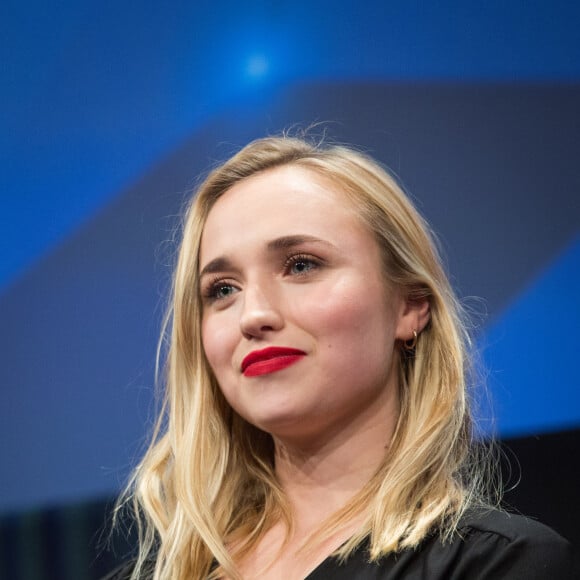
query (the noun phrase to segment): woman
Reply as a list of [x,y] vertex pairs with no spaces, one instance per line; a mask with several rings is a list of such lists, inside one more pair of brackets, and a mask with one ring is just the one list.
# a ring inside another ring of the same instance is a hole
[[174,281],[167,372],[167,395],[155,438],[135,475],[132,486],[135,508],[142,517],[139,560],[113,577],[169,579],[216,578],[309,578],[429,578],[572,578],[569,545],[545,526],[492,509],[486,490],[486,463],[475,451],[467,392],[469,342],[460,308],[443,271],[427,225],[392,178],[370,158],[344,147],[313,145],[299,139],[282,137],[254,141],[207,177],[188,210]]

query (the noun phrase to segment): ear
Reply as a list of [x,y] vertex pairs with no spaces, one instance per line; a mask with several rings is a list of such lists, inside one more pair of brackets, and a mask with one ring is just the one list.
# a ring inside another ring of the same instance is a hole
[[413,330],[418,334],[423,330],[430,320],[430,303],[426,297],[416,298],[407,297],[402,299],[398,322],[396,329],[395,338],[402,341],[413,340]]

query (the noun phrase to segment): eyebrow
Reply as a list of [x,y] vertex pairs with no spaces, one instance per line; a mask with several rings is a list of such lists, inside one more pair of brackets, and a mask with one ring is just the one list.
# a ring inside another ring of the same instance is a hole
[[[297,246],[310,242],[321,243],[327,246],[333,247],[333,244],[325,240],[309,235],[290,235],[277,238],[268,242],[266,246],[267,250],[271,252],[290,249]],[[236,269],[230,260],[227,257],[223,256],[212,260],[200,271],[200,277],[210,274],[230,270]]]
[[229,259],[224,257],[219,257],[213,260],[212,260],[201,270],[200,274],[200,278],[206,275],[214,273],[221,272],[234,269],[233,265]]
[[285,236],[269,241],[266,248],[270,251],[288,249],[309,242],[323,243],[324,245],[332,246],[331,242],[309,235],[293,235],[289,236]]

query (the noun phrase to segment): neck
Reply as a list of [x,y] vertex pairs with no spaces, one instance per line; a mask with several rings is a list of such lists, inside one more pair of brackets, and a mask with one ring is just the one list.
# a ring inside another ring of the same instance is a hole
[[275,461],[276,474],[290,502],[297,532],[303,532],[318,527],[322,521],[346,505],[368,483],[383,461],[394,429],[399,406],[393,404],[371,408],[365,416],[360,416],[350,424],[339,424],[333,429],[327,429],[324,434],[304,441],[274,438],[276,450]]

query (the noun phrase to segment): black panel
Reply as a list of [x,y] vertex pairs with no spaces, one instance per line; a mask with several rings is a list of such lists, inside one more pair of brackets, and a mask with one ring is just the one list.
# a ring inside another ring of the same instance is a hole
[[513,488],[505,493],[505,503],[522,513],[535,518],[549,525],[572,542],[576,549],[577,562],[580,554],[580,462],[577,457],[580,446],[580,430],[568,431],[507,440],[503,444],[505,455],[503,468],[506,489]]

